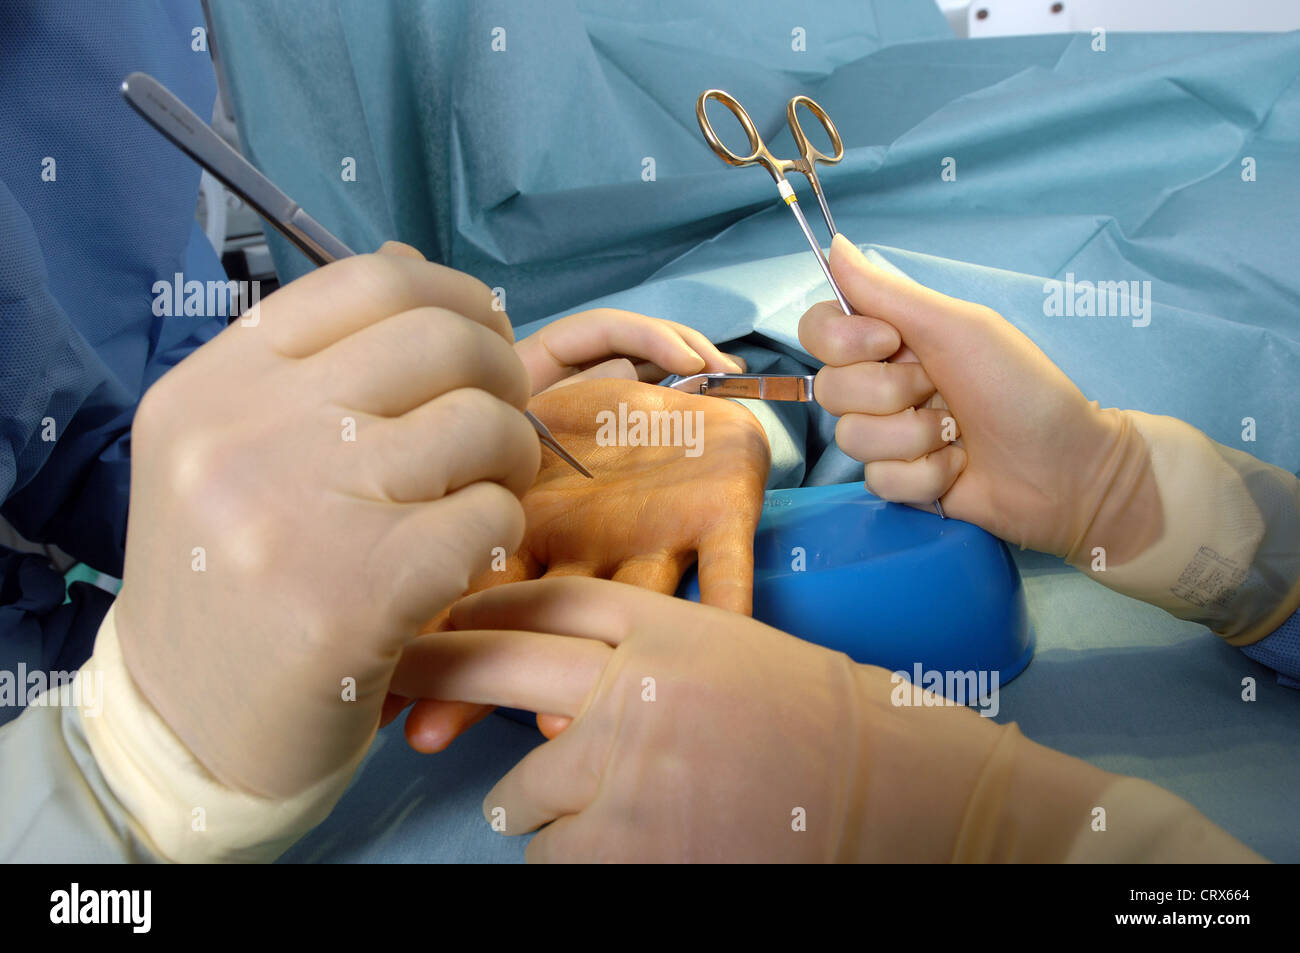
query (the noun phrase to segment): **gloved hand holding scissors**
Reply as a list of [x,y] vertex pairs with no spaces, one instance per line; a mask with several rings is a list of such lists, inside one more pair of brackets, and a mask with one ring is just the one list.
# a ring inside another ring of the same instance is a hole
[[941,498],[948,514],[972,522],[1017,545],[1062,556],[1111,588],[1207,625],[1236,645],[1249,645],[1276,629],[1300,604],[1300,483],[1293,475],[1212,441],[1183,421],[1126,410],[1104,409],[1088,399],[1028,338],[990,308],[945,296],[867,260],[847,239],[837,235],[830,254],[831,270],[857,314],[847,316],[831,301],[815,305],[801,319],[800,340],[825,365],[816,378],[816,394],[823,407],[839,417],[836,441],[848,455],[864,462],[867,488],[885,499],[919,505]]

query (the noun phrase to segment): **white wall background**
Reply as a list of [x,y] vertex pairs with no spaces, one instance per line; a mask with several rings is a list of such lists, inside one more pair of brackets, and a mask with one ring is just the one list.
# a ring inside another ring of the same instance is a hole
[[959,36],[977,37],[1066,32],[1087,32],[1098,26],[1113,31],[1169,32],[1180,31],[1232,32],[1237,31],[1286,31],[1300,29],[1300,0],[935,0]]

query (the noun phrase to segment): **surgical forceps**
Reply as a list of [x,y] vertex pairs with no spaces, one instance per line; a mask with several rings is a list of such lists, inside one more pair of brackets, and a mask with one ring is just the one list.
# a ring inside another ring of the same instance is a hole
[[[351,256],[355,253],[309,215],[221,138],[166,87],[147,74],[133,71],[122,83],[121,91],[128,104],[164,136],[229,188],[318,266]],[[540,441],[583,476],[591,478],[592,474],[557,441],[547,426],[527,409],[525,415],[538,434]]]
[[[815,168],[818,162],[833,166],[844,157],[844,147],[838,130],[822,106],[807,96],[797,95],[787,103],[787,120],[800,155],[800,159],[778,159],[767,148],[747,111],[732,95],[721,89],[708,89],[699,96],[696,105],[697,121],[708,144],[723,161],[734,166],[761,165],[772,175],[782,198],[791,210],[806,238],[844,314],[853,315],[852,309],[833,276],[827,259],[799,204],[795,191],[786,177],[787,173],[797,172],[806,177],[818,201],[832,238],[838,233]],[[723,144],[707,116],[706,107],[709,100],[715,100],[729,110],[740,123],[748,139],[749,153],[740,156]],[[764,396],[770,400],[812,400],[811,379],[804,390],[798,382],[804,378],[783,376],[776,378],[784,383],[765,389],[763,381],[753,381],[766,375],[725,375],[736,380],[735,390],[767,390],[799,396]],[[802,128],[797,111],[802,105],[816,117],[829,137],[834,154],[826,155],[813,145]],[[717,395],[724,384],[719,375],[696,375],[690,378],[671,378],[663,383],[680,390]],[[937,499],[933,505],[940,518],[944,518],[943,506]],[[758,396],[746,393],[725,396]]]
[[[793,97],[787,105],[787,120],[801,155],[800,159],[778,159],[767,148],[748,113],[734,97],[721,89],[709,89],[702,93],[696,102],[696,116],[703,135],[714,152],[727,163],[734,166],[761,165],[772,175],[781,196],[793,213],[841,307],[846,315],[852,315],[853,311],[832,275],[827,259],[800,206],[795,191],[786,178],[786,173],[798,172],[807,178],[819,203],[832,238],[837,232],[816,171],[816,163],[837,164],[844,156],[844,147],[838,130],[824,109],[811,98],[801,95]],[[732,112],[746,133],[750,150],[747,155],[738,155],[723,144],[713,128],[705,110],[708,100],[715,100]],[[797,112],[799,105],[806,107],[819,121],[830,138],[833,154],[828,156],[812,145],[801,125]]]

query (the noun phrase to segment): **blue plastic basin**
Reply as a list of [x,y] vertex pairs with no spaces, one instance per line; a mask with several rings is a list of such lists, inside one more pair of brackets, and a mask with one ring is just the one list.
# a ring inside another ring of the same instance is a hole
[[[843,652],[858,661],[898,671],[995,672],[1004,685],[1026,668],[1036,645],[1019,574],[1004,543],[972,524],[880,500],[857,483],[768,491],[755,542],[754,618],[807,640]],[[677,593],[696,602],[699,598],[698,582],[692,570]]]

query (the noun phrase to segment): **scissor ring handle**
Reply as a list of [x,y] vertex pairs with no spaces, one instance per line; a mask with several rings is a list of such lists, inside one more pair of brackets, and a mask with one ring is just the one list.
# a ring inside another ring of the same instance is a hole
[[[836,164],[844,157],[844,146],[837,128],[822,106],[808,96],[798,95],[790,100],[787,107],[787,118],[795,139],[797,149],[810,163],[819,161],[828,164]],[[797,113],[798,105],[803,105],[817,118],[830,138],[833,151],[833,155],[826,155],[812,145],[801,126]]]
[[[715,153],[727,163],[734,166],[743,166],[757,163],[765,166],[778,182],[783,176],[780,164],[767,149],[747,111],[732,95],[722,89],[710,89],[703,92],[697,100],[696,109],[697,121],[706,140]],[[706,104],[710,99],[715,100],[731,111],[740,123],[748,138],[750,153],[743,156],[736,154],[723,143],[714,130],[706,112]]]

